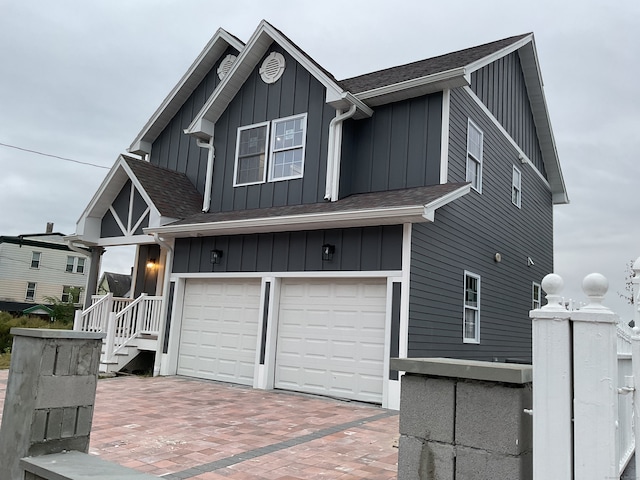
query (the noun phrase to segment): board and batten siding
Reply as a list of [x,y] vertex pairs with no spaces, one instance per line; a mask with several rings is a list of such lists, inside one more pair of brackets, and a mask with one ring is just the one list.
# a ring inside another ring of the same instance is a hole
[[545,175],[544,165],[541,151],[538,144],[536,128],[530,104],[524,77],[518,53],[514,52],[472,73],[471,78],[471,88],[539,170]]
[[[137,223],[143,213],[144,213],[148,206],[139,191],[134,186],[134,193],[133,204],[130,200],[132,184],[131,179],[127,181],[112,203],[112,207],[118,217],[127,229],[127,222],[129,218],[129,209],[132,209],[131,220],[133,224]],[[101,227],[100,238],[108,238],[124,236],[125,234],[120,227],[111,211],[107,210],[101,221]],[[143,228],[149,227],[149,214],[147,213],[144,219],[133,234],[138,235],[143,235]]]
[[[482,195],[473,190],[465,196],[439,209],[435,216],[435,222],[430,224],[414,224],[412,231],[412,248],[409,317],[409,357],[426,357],[441,356],[482,360],[506,359],[531,360],[531,323],[528,313],[531,308],[532,282],[539,283],[545,275],[553,271],[553,222],[551,194],[548,187],[530,165],[518,164],[518,153],[463,89],[455,89],[451,94],[449,149],[449,182],[465,181],[467,124],[469,116],[484,133],[483,174]],[[480,344],[463,344],[464,270],[481,275]],[[515,164],[522,172],[522,196],[521,209],[511,203],[512,168]],[[502,262],[494,261],[495,253],[501,253]],[[534,261],[534,266],[528,266],[528,256]]]
[[[222,272],[271,272],[312,271],[366,271],[401,270],[402,242],[402,225],[385,226],[368,227],[243,235],[190,238],[178,238],[175,242],[173,273]],[[335,245],[335,253],[332,261],[322,261],[321,248],[324,243]],[[210,252],[214,249],[222,250],[223,254],[220,264],[213,265],[210,261]]]
[[340,182],[340,198],[353,194],[391,190],[440,184],[440,163],[442,116],[442,92],[432,94],[376,107],[373,117],[359,120],[348,120],[344,122]]
[[229,54],[237,55],[239,53],[230,46],[223,54],[196,88],[173,118],[153,143],[150,158],[150,162],[161,167],[177,171],[185,174],[201,194],[204,192],[206,178],[207,160],[208,154],[207,150],[197,146],[196,139],[183,133],[188,126],[221,81],[218,76],[217,70],[222,60]]
[[[286,66],[282,77],[273,84],[266,84],[260,77],[259,69],[262,63],[262,59],[216,123],[214,143],[216,155],[211,196],[211,212],[227,211],[322,202],[325,189],[327,147],[329,123],[335,115],[335,110],[325,103],[325,87],[276,43],[268,50],[265,57],[274,51],[284,55]],[[307,123],[304,168],[303,178],[233,187],[233,179],[238,128],[258,123],[307,113]]]

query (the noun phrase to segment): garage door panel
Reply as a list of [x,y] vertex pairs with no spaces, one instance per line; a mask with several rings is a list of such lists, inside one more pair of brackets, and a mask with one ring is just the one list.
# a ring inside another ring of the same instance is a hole
[[381,403],[383,381],[386,307],[386,279],[328,279],[306,280],[285,279],[282,284],[280,303],[275,384],[277,388],[286,388],[307,392]]
[[260,288],[260,282],[256,280],[216,279],[190,279],[186,281],[181,335],[177,374],[251,385],[253,380],[258,327]]

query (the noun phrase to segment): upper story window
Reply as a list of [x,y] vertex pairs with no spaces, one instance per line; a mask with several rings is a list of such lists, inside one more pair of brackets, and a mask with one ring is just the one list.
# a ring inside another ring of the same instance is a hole
[[303,177],[307,114],[303,114],[239,128],[237,137],[236,156],[234,171],[234,186],[247,185],[262,183],[266,181],[278,181]]
[[65,271],[71,273],[80,273],[80,274],[84,273],[85,262],[85,258],[81,257],[68,256]]
[[40,266],[41,256],[41,252],[37,252],[33,251],[32,254],[31,264],[31,268],[38,269]]
[[541,285],[537,283],[533,282],[532,287],[532,308],[533,310],[541,308],[542,302]]
[[35,298],[36,287],[36,283],[34,282],[28,282],[27,287],[25,298],[27,300],[33,301]]
[[513,166],[512,183],[512,203],[521,209],[521,173],[519,169],[515,166]]
[[467,149],[466,180],[470,182],[472,187],[480,193],[482,192],[482,178],[483,144],[483,133],[469,118],[468,124]]
[[480,276],[472,273],[465,271],[464,278],[464,309],[463,332],[463,343],[480,343]]

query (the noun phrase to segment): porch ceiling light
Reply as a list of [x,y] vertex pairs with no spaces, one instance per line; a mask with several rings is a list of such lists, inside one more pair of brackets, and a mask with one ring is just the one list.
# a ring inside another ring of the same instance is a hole
[[215,250],[211,250],[211,255],[210,260],[212,264],[219,264],[221,260],[223,253],[221,250],[213,249]]
[[322,260],[325,261],[331,261],[333,260],[333,256],[335,252],[335,245],[329,244],[324,244],[322,247]]

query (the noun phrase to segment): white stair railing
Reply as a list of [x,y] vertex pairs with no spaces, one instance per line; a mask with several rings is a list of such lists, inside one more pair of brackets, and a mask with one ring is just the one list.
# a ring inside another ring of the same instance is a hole
[[107,295],[100,297],[93,297],[92,301],[92,305],[83,311],[79,310],[75,312],[74,321],[74,331],[97,332],[105,332],[107,327],[107,321],[108,313],[112,311],[113,307],[113,293],[108,293]]

